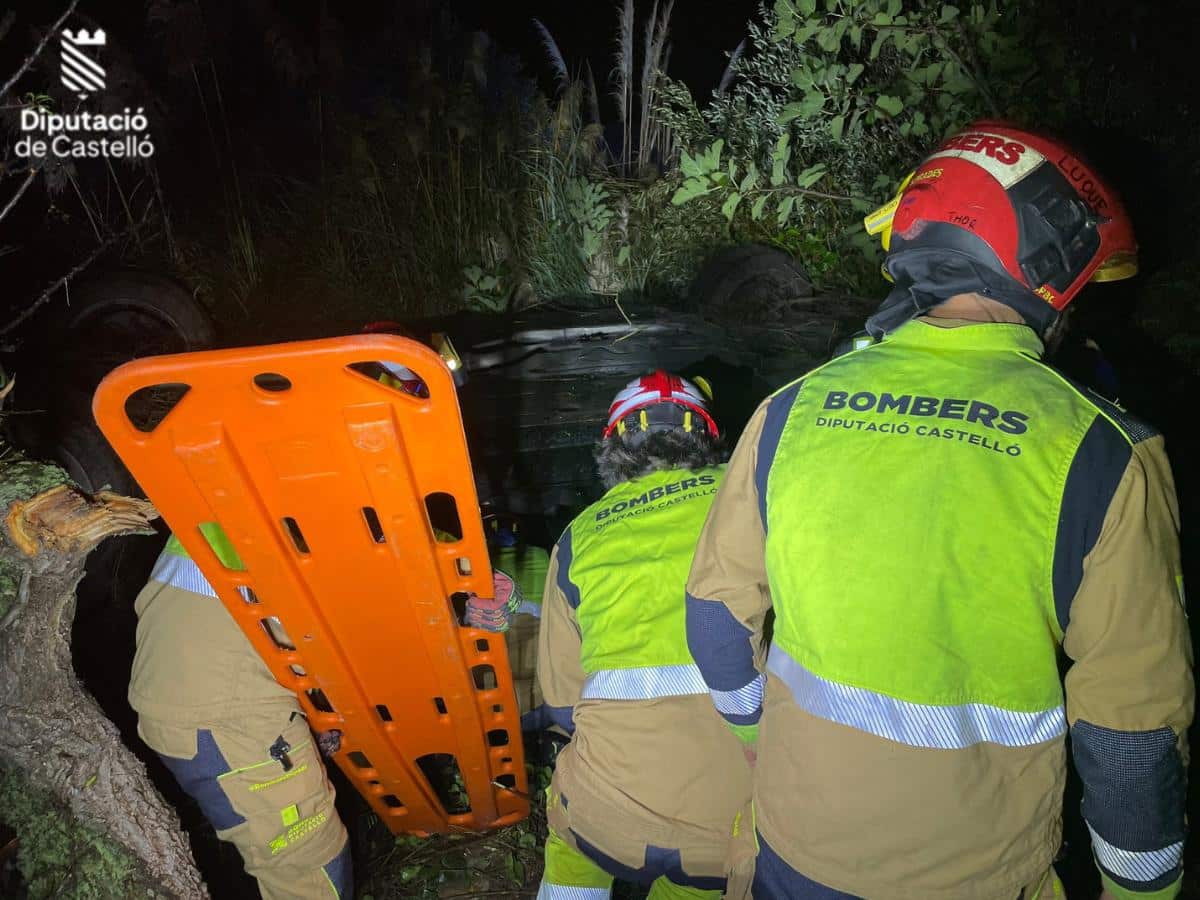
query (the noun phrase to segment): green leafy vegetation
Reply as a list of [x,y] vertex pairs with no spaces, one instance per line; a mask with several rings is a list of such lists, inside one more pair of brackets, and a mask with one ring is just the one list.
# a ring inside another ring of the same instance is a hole
[[261,316],[284,299],[325,316],[427,314],[471,303],[499,309],[507,284],[495,275],[505,265],[517,265],[527,180],[521,154],[539,139],[552,112],[530,81],[518,75],[516,62],[498,53],[482,34],[460,46],[454,59],[436,67],[429,54],[418,55],[406,77],[412,102],[402,106],[385,94],[360,111],[330,110],[325,166],[320,179],[303,180],[270,176],[227,191],[225,241],[215,245],[201,237],[185,243],[183,270],[228,321]]
[[616,95],[625,141],[614,151],[603,140],[599,94],[589,65],[573,80],[552,36],[538,22],[558,89],[549,98],[481,33],[418,55],[406,77],[406,104],[381,95],[365,110],[325,109],[321,178],[244,177],[232,150],[213,143],[216,167],[225,174],[220,241],[212,241],[210,222],[182,232],[176,264],[222,320],[233,323],[270,318],[282,303],[311,312],[319,319],[437,314],[463,307],[494,312],[509,308],[515,294],[541,299],[596,294],[614,296],[626,290],[680,290],[694,271],[694,247],[712,243],[709,235],[686,234],[674,244],[689,262],[677,266],[653,229],[681,230],[688,219],[711,225],[705,216],[674,214],[657,183],[676,157],[672,134],[656,116],[672,4],[656,9],[635,38],[632,2],[621,11]]
[[593,291],[593,267],[614,214],[603,182],[606,172],[599,123],[583,124],[584,85],[577,81],[562,91],[540,142],[527,148],[519,157],[525,186],[521,198],[524,220],[519,238],[519,265],[524,268],[533,293],[540,298],[582,295]]
[[117,900],[131,896],[130,879],[137,868],[129,852],[109,838],[83,825],[46,792],[31,785],[25,775],[0,766],[0,819],[17,834],[18,846],[17,863],[29,900]]
[[480,266],[471,265],[464,268],[463,273],[465,281],[464,290],[464,300],[468,308],[485,311],[497,312],[503,310],[506,304],[504,284],[504,275],[501,271],[485,272]]
[[781,0],[761,7],[719,85],[703,102],[667,74],[671,2],[655,6],[649,18],[636,23],[632,1],[618,3],[612,88],[622,138],[611,146],[603,138],[600,96],[589,64],[573,70],[548,29],[535,22],[554,81],[554,97],[547,97],[481,34],[441,50],[443,59],[421,54],[408,76],[412,102],[403,108],[381,96],[366,113],[332,111],[327,166],[320,182],[265,183],[257,190],[228,188],[226,242],[189,269],[202,288],[237,305],[226,311],[235,318],[254,314],[283,293],[293,298],[320,292],[320,314],[417,315],[467,308],[489,311],[509,309],[516,293],[537,299],[632,292],[682,299],[704,256],[722,246],[749,240],[773,244],[795,254],[820,287],[867,293],[880,292],[878,244],[861,227],[863,213],[888,200],[908,168],[945,134],[969,120],[990,114],[1052,125],[1069,119],[1081,91],[1036,4],[918,0]]
[[[986,115],[1023,118],[1040,72],[1033,50],[1039,44],[1037,21],[1026,4],[905,2],[892,0],[780,0],[749,24],[749,47],[732,64],[734,84],[700,108],[683,85],[673,84],[664,94],[662,115],[685,149],[680,161],[681,184],[671,199],[675,204],[717,203],[731,226],[751,237],[791,249],[826,285],[864,292],[877,290],[878,245],[862,230],[861,216],[888,199],[907,170],[940,138],[967,121]],[[1039,120],[1048,125],[1046,104],[1037,104]],[[806,238],[782,237],[794,228]]]

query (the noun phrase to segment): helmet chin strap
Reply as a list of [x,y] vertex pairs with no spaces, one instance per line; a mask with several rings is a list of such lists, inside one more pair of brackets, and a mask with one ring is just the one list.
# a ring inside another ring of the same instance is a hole
[[940,248],[911,249],[894,255],[888,259],[888,271],[894,281],[894,287],[878,310],[866,321],[866,328],[873,338],[878,339],[950,298],[959,294],[976,293],[1004,304],[1015,310],[1040,336],[1058,319],[1058,311],[1011,278],[982,266],[964,254]]

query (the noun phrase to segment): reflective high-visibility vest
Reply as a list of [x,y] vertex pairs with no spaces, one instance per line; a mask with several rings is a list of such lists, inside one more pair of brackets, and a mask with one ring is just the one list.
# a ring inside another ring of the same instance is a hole
[[[796,701],[812,714],[912,746],[952,749],[985,741],[1016,747],[1041,743],[1064,734],[1067,724],[1056,659],[1062,632],[1051,582],[1063,485],[1081,438],[1101,412],[1076,391],[1060,389],[1064,378],[1036,360],[1042,347],[1033,330],[1001,324],[946,329],[914,321],[856,355],[855,364],[818,369],[804,378],[783,423],[773,461],[759,475],[759,494],[765,498],[766,562],[776,619],[768,669],[787,682]],[[866,471],[876,490],[861,490]]]
[[581,665],[587,676],[581,699],[635,699],[709,693],[688,649],[685,622],[685,585],[696,543],[723,474],[723,467],[688,470],[660,471],[616,486],[574,520],[558,543],[559,584],[575,612],[581,635]]

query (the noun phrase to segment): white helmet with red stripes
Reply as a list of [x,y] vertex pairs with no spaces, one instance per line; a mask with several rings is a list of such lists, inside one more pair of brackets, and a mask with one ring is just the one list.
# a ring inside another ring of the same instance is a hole
[[702,377],[691,380],[660,370],[631,381],[616,396],[610,406],[608,421],[602,437],[607,438],[616,433],[667,431],[677,429],[685,431],[703,431],[714,438],[719,437],[719,430],[707,406],[712,398],[711,388]]

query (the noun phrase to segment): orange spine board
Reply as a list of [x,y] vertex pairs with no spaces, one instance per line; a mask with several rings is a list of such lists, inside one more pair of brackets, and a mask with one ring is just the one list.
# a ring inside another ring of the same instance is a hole
[[[379,334],[140,359],[116,369],[97,388],[92,411],[105,435],[280,683],[295,690],[314,730],[340,729],[343,735],[336,762],[393,832],[429,833],[502,827],[528,815],[527,788],[516,701],[503,637],[459,626],[451,598],[457,594],[492,595],[491,573],[455,386],[440,356],[415,341]],[[450,813],[417,761],[432,754],[454,755],[470,802],[470,812]],[[131,418],[131,397],[163,385],[187,386],[186,392],[153,429]],[[426,383],[428,399],[390,388],[374,377],[381,361],[407,366]],[[216,522],[227,536],[242,566],[229,568],[218,557],[199,526]],[[431,522],[431,509],[450,509],[450,497],[461,527]],[[438,541],[433,526],[462,534],[453,542]]]

